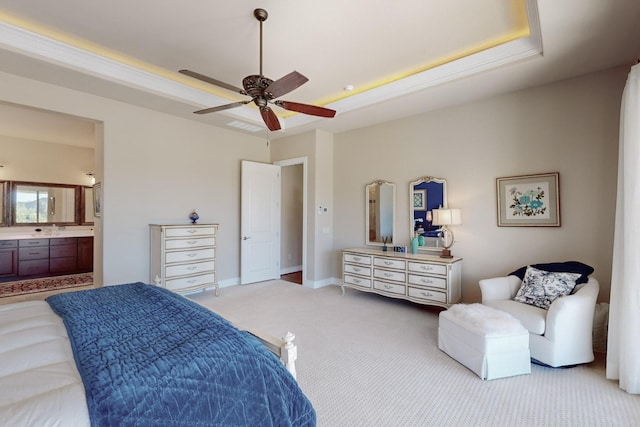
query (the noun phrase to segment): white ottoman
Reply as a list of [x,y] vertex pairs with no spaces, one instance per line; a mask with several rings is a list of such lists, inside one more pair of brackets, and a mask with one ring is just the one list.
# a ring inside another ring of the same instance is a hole
[[529,345],[529,334],[526,328],[514,317],[509,314],[481,304],[457,304],[439,313],[438,344],[440,349],[459,362],[477,374],[480,378],[488,380],[531,373],[531,367]]

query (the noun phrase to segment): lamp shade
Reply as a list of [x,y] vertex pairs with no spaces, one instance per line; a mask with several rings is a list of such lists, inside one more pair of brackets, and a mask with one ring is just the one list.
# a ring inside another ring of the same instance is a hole
[[457,225],[461,224],[461,209],[455,209],[442,208],[438,209],[433,209],[433,225]]

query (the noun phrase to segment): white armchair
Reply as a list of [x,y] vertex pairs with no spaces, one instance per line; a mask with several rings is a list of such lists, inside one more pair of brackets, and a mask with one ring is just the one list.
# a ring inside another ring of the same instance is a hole
[[586,283],[577,285],[572,294],[556,299],[547,310],[512,300],[521,285],[521,279],[511,274],[510,276],[479,280],[483,304],[508,313],[520,320],[529,333],[531,358],[542,363],[553,367],[568,366],[590,362],[594,360],[592,344],[592,331],[594,312],[599,289],[599,282],[591,276]]

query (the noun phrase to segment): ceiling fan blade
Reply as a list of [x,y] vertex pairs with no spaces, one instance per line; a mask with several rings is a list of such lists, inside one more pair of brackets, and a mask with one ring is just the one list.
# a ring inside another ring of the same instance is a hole
[[269,130],[274,131],[280,130],[281,128],[279,121],[276,115],[271,108],[267,107],[261,107],[260,112],[263,119]]
[[220,111],[237,107],[244,105],[252,101],[250,100],[246,100],[248,101],[244,101],[227,104],[215,107],[212,107],[200,110],[193,112],[196,114],[205,114]]
[[226,89],[232,91],[243,94],[246,94],[244,90],[223,82],[217,80],[190,70],[183,69],[178,72],[199,80],[221,87]]
[[265,90],[265,94],[270,94],[270,99],[277,98],[290,92],[299,87],[308,81],[306,77],[296,71],[294,71],[277,80],[272,82]]
[[279,100],[274,103],[284,109],[311,115],[323,117],[332,118],[335,116],[336,112],[335,110],[317,106],[293,102],[285,101],[281,101]]

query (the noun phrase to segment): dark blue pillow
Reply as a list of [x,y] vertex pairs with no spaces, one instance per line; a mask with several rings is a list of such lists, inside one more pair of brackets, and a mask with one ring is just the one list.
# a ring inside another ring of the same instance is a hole
[[[576,284],[586,283],[588,280],[588,276],[594,272],[594,268],[588,265],[575,261],[568,261],[566,262],[560,262],[541,264],[532,264],[531,266],[538,269],[551,272],[558,272],[579,273],[582,275],[577,279]],[[511,273],[508,275],[514,275],[523,280],[527,267],[526,265]]]

